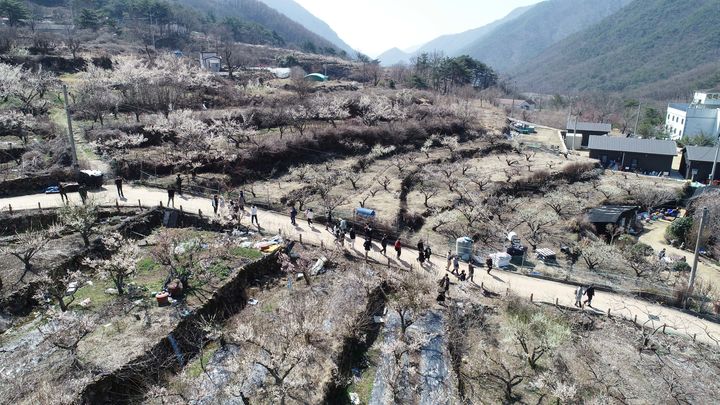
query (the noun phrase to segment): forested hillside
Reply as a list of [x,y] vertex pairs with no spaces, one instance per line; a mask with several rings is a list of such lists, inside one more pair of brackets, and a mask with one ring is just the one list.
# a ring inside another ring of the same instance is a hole
[[710,87],[720,82],[720,25],[717,20],[720,15],[720,2],[716,0],[698,0],[689,2],[682,0],[637,0],[621,11],[605,19],[597,25],[576,34],[559,43],[515,71],[518,84],[525,88],[541,91],[586,91],[593,90],[626,91],[631,89],[658,97],[675,97],[696,87]]
[[210,34],[221,40],[232,40],[245,43],[271,45],[299,49],[309,52],[335,55],[344,53],[333,44],[277,11],[257,0],[49,0],[37,0],[26,2],[6,0],[7,5],[16,11],[3,11],[5,15],[19,15],[24,25],[33,24],[37,21],[50,19],[51,23],[73,25],[79,29],[97,32],[107,31],[113,34],[115,46],[121,41],[138,42],[158,47],[183,49],[190,41],[192,31]]
[[338,35],[328,24],[311,13],[294,0],[260,0],[265,4],[280,12],[309,30],[334,44],[335,46],[351,55],[354,54],[354,50],[338,36]]
[[515,19],[505,23],[475,42],[460,50],[460,54],[467,54],[488,64],[499,71],[504,72],[515,70],[520,66],[525,66],[530,59],[540,54],[547,48],[572,34],[583,30],[619,10],[632,0],[551,0],[539,3]]

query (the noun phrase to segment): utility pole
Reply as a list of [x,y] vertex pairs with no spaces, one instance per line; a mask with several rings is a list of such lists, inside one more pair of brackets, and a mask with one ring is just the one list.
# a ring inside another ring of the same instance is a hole
[[573,130],[573,134],[572,149],[574,152],[575,148],[575,143],[576,137],[577,131],[576,133],[577,127],[578,118],[576,115],[575,117]]
[[720,152],[720,133],[716,141],[716,149],[711,172],[709,178],[708,185],[712,185],[714,180],[716,169],[718,159]]
[[69,141],[71,149],[73,165],[74,170],[78,168],[78,164],[77,153],[73,134],[71,114],[70,115],[68,96],[67,85],[63,84],[64,103],[67,120],[68,132]]
[[634,128],[633,135],[636,136],[637,136],[637,131],[639,123],[641,103],[640,101],[638,105],[638,110],[636,116],[636,122]]
[[699,257],[699,253],[701,240],[708,213],[708,209],[706,206],[703,210],[694,252],[694,259],[688,286],[687,293],[685,300],[685,307],[687,304],[687,300],[693,291]]

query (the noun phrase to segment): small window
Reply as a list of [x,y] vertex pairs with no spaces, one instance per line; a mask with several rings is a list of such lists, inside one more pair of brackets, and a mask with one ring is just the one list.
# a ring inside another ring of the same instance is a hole
[[684,124],[684,119],[681,119],[681,124]]

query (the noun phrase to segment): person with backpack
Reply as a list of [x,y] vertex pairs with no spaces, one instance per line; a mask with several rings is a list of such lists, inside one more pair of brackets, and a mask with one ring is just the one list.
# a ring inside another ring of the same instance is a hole
[[425,259],[432,267],[431,259],[432,251],[429,245],[425,247],[425,252],[424,250],[425,255]]
[[453,259],[453,274],[458,275],[459,273],[459,258],[456,254]]
[[294,205],[291,208],[290,213],[291,225],[296,226],[297,226],[296,219],[297,214],[297,210]]
[[312,209],[311,208],[305,211],[307,222],[309,226],[312,226],[314,217],[314,213]]
[[449,297],[450,280],[448,275],[446,273],[442,279],[441,279],[439,284],[440,284],[441,289],[445,296]]
[[394,246],[395,252],[396,250],[397,259],[400,259],[402,246],[400,238],[398,238],[395,243]]
[[591,302],[595,294],[595,290],[593,285],[589,285],[585,290],[585,294],[588,298],[584,301],[583,306],[586,304],[591,308],[592,308]]
[[491,271],[493,266],[493,261],[491,257],[489,255],[486,260],[487,272],[487,274],[490,274]]
[[388,242],[389,244],[389,239],[386,234],[383,234],[383,235],[380,242],[381,248],[380,252],[385,256],[387,255],[387,250],[386,252],[387,246]]
[[349,233],[349,237],[352,249],[355,249],[354,245],[356,236],[355,229],[354,231],[354,226],[351,226],[350,229]]
[[450,271],[449,270],[452,263],[453,256],[452,251],[448,251],[447,256],[447,260],[446,271]]

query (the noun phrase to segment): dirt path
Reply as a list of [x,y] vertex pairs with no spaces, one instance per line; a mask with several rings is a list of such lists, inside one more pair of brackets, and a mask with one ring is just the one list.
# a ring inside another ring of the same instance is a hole
[[[637,322],[658,326],[667,324],[667,332],[694,336],[708,343],[715,343],[713,339],[720,339],[720,324],[710,322],[675,309],[620,294],[598,292],[593,302],[593,307],[585,310],[619,315],[631,320],[637,317]],[[553,303],[557,302],[566,306],[573,306],[575,286],[551,281],[528,277],[519,274],[496,270],[489,275],[479,268],[476,272],[475,282],[494,292],[500,293],[511,292],[527,298],[532,294],[534,301]],[[258,217],[264,233],[268,235],[274,235],[280,232],[292,239],[298,240],[302,236],[303,241],[318,245],[322,242],[326,246],[334,246],[334,236],[321,225],[308,226],[304,220],[298,219],[298,226],[292,226],[287,216],[273,212],[258,210]],[[143,207],[158,206],[161,201],[165,205],[167,201],[167,195],[165,191],[130,185],[124,185],[126,199],[118,201],[114,187],[91,193],[96,202],[106,204],[137,205],[139,199]],[[0,210],[6,210],[10,203],[15,210],[38,208],[38,201],[43,208],[58,207],[61,203],[59,195],[39,194],[0,199]],[[404,248],[400,259],[396,259],[391,247],[387,258],[378,252],[379,248],[376,244],[370,254],[370,258],[379,262],[417,270],[416,252],[408,248]],[[190,212],[202,211],[205,216],[212,212],[210,199],[190,196],[176,196],[175,207]],[[433,266],[424,270],[433,272],[438,280],[445,271],[445,259],[436,254],[432,259]],[[479,289],[467,283],[461,285],[454,282],[451,295],[467,293],[472,294],[479,293]],[[362,254],[362,240],[359,235],[354,247],[348,243],[344,246],[357,256]],[[70,194],[70,201],[76,204],[80,202],[78,194]],[[242,222],[247,223],[250,219],[246,217]]]
[[[644,243],[652,247],[657,252],[665,248],[668,256],[681,256],[685,257],[688,264],[692,265],[694,258],[694,252],[677,248],[672,246],[666,242],[664,237],[665,231],[671,223],[666,221],[657,221],[653,223],[645,225],[646,232],[639,237],[639,241]],[[698,265],[698,278],[711,282],[715,285],[720,287],[720,268],[701,256]]]

